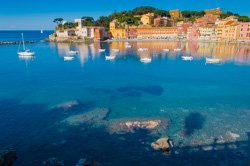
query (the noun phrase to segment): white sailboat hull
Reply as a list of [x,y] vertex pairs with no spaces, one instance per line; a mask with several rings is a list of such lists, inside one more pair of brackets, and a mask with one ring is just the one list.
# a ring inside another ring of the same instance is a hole
[[20,56],[34,56],[35,54],[35,52],[32,52],[27,51],[23,52],[18,52],[17,54]]

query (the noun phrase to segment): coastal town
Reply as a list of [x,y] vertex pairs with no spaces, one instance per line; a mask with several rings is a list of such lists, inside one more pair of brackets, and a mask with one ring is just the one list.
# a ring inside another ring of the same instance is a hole
[[[112,41],[117,40],[149,40],[153,39],[170,40],[179,40],[202,41],[215,41],[232,42],[230,41],[246,42],[250,41],[250,21],[249,17],[231,13],[232,12],[223,12],[219,7],[214,9],[211,9],[200,12],[191,12],[176,10],[170,10],[164,13],[162,10],[155,12],[154,11],[150,12],[144,11],[144,14],[132,15],[125,12],[118,13],[114,13],[110,19],[104,23],[97,26],[93,23],[93,18],[89,17],[84,17],[79,19],[75,19],[73,23],[67,22],[60,18],[54,21],[58,24],[55,29],[55,33],[49,36],[50,41],[56,41],[58,42],[91,40],[95,41],[110,40]],[[129,19],[122,19],[129,17]]]

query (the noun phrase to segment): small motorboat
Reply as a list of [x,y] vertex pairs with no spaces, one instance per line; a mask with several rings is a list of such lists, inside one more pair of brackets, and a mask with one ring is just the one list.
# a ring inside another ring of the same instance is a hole
[[149,63],[153,60],[150,58],[142,58],[139,60],[143,63]]
[[72,56],[64,56],[64,61],[70,61],[74,59],[74,57]]
[[176,48],[175,50],[174,48],[174,52],[178,52],[182,50],[180,48]]
[[99,49],[99,52],[105,52],[107,50],[105,49]]
[[133,46],[129,45],[125,45],[126,48],[131,48]]
[[171,50],[167,49],[163,49],[164,52],[169,52]]
[[112,49],[113,52],[120,52],[120,50],[118,49]]
[[212,63],[216,64],[217,63],[221,63],[223,61],[221,59],[217,58],[206,58],[206,63],[212,64]]
[[192,61],[193,59],[193,57],[191,56],[182,56],[182,58],[181,56],[182,60],[187,61]]
[[105,60],[114,60],[116,57],[117,56],[111,55],[109,56],[105,56]]
[[93,43],[88,45],[91,47],[95,46],[94,45]]
[[70,50],[68,53],[71,55],[75,55],[78,54],[78,51]]
[[138,48],[138,50],[139,52],[148,51],[148,48]]

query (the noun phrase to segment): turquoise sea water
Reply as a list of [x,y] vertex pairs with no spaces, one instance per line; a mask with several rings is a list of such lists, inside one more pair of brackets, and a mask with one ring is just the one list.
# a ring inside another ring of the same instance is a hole
[[[208,165],[214,165],[234,163],[238,165],[244,165],[249,159],[249,140],[248,136],[250,131],[250,45],[246,44],[210,43],[155,41],[130,42],[133,48],[125,48],[125,42],[95,43],[93,47],[87,44],[45,43],[40,42],[26,46],[37,53],[33,59],[20,59],[17,55],[17,45],[0,45],[0,126],[1,132],[0,147],[17,149],[18,158],[15,165],[42,165],[43,161],[51,157],[56,157],[64,161],[65,165],[74,165],[81,157],[105,165],[196,165],[200,165],[206,161]],[[138,131],[120,134],[110,133],[107,126],[119,120],[127,121],[137,119],[163,119],[169,122],[165,129],[156,132],[144,131]],[[68,118],[100,108],[106,108],[110,110],[109,114],[105,117],[105,122],[93,113],[94,126],[84,123],[73,125],[62,123]],[[173,141],[176,151],[167,155],[152,149],[150,143],[165,135]],[[211,56],[223,59],[221,64],[205,64],[205,57]],[[68,55],[68,50],[78,50],[79,54],[71,61],[64,61],[63,56]],[[113,61],[105,61],[105,55],[110,55],[113,48],[121,50]],[[42,36],[37,32],[26,32],[24,35],[38,41],[47,35]],[[197,152],[194,147],[206,145],[211,148],[217,143],[223,148],[214,150],[204,148]],[[69,108],[62,108],[63,102],[76,101],[79,105]],[[194,56],[194,61],[181,61],[181,55],[190,55]],[[18,41],[20,32],[8,32],[8,36]],[[145,64],[139,60],[143,57],[151,57],[153,62]],[[149,50],[142,53],[138,52],[137,48],[148,48]],[[98,48],[105,48],[107,52],[99,53]],[[171,52],[165,53],[161,50],[168,47]],[[173,52],[174,48],[181,48],[181,52]]]

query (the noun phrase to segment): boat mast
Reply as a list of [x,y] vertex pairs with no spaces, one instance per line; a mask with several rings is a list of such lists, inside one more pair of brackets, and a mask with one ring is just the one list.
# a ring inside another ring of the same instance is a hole
[[26,50],[25,47],[23,35],[23,33],[21,33],[23,46],[23,50],[25,51]]

